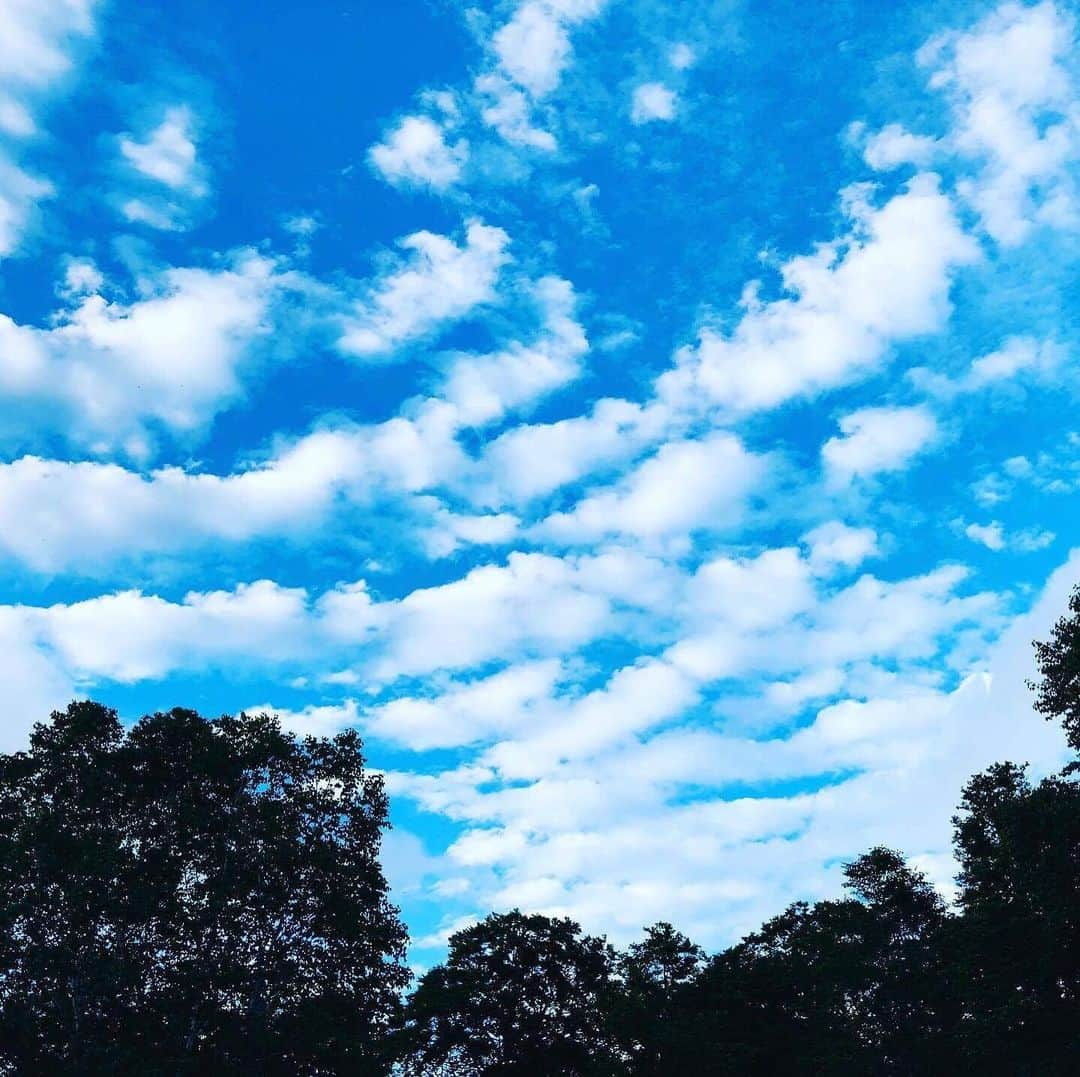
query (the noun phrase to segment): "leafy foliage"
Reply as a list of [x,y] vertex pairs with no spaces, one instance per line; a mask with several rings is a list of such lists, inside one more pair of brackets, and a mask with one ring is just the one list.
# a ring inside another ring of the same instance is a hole
[[1080,584],[1073,591],[1069,600],[1069,612],[1056,623],[1049,640],[1035,642],[1036,660],[1040,675],[1039,681],[1031,685],[1037,692],[1035,708],[1049,720],[1061,719],[1071,747],[1080,752]]
[[564,1075],[609,1073],[618,1054],[605,1020],[606,1005],[613,988],[615,954],[604,940],[586,935],[572,921],[516,912],[495,914],[451,937],[447,962],[424,975],[410,1001],[401,1038],[404,1071],[409,1074],[498,1075]]
[[388,806],[380,779],[367,775],[356,734],[299,742],[266,716],[225,717],[211,722],[183,709],[149,716],[125,734],[113,712],[93,703],[76,703],[34,731],[30,751],[0,758],[0,1057],[22,1072],[206,1072],[338,1073],[344,1065],[376,1067],[382,1036],[409,976],[401,964],[406,938],[377,859]]

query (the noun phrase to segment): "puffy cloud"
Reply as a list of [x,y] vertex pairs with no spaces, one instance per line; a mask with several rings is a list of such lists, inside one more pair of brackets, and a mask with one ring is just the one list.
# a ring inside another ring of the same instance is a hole
[[[884,694],[861,699],[843,696],[821,707],[808,725],[756,740],[708,725],[665,727],[669,716],[696,700],[690,682],[664,680],[678,671],[649,660],[620,672],[602,689],[544,707],[530,699],[527,725],[476,760],[441,774],[390,774],[390,789],[463,824],[464,832],[447,850],[444,873],[473,880],[470,899],[484,907],[517,903],[550,913],[571,915],[622,940],[638,934],[642,922],[670,915],[709,946],[729,943],[795,898],[824,896],[838,887],[837,865],[878,840],[903,849],[947,886],[952,869],[949,819],[965,777],[998,758],[1031,759],[1044,772],[1065,758],[1061,732],[1033,716],[1023,683],[1030,666],[1029,638],[1045,634],[1076,576],[1077,556],[1052,578],[1040,600],[996,644],[983,673],[971,675],[951,689],[928,687],[915,678],[903,679]],[[897,612],[905,624],[890,638],[903,651],[905,633],[946,633],[957,615],[940,610],[957,578],[943,576],[897,590],[924,596],[924,619],[918,627],[903,607],[873,608],[888,588],[849,589],[836,615],[847,620],[858,602],[874,623]],[[795,704],[843,690],[829,655],[808,655],[813,671],[783,684]]]
[[543,96],[555,88],[570,52],[570,44],[566,27],[558,12],[542,0],[528,0],[517,9],[512,18],[495,33],[492,40],[492,46],[501,67],[513,80],[535,97]]
[[862,190],[849,191],[846,206],[853,228],[840,240],[820,245],[813,254],[793,258],[780,267],[783,284],[790,296],[765,303],[758,298],[756,282],[748,286],[743,297],[744,313],[731,333],[705,328],[696,347],[680,351],[676,368],[660,377],[657,387],[662,397],[687,408],[700,397],[726,410],[742,412],[773,408],[789,400],[846,384],[868,373],[894,343],[940,329],[950,312],[949,289],[955,269],[978,259],[978,248],[960,226],[950,199],[940,191],[938,177],[922,173],[880,208],[871,207]]
[[537,99],[554,90],[568,61],[571,50],[568,28],[574,24],[597,15],[603,5],[603,0],[524,0],[510,19],[492,37],[492,48],[502,70],[515,82]]
[[697,62],[697,57],[692,47],[683,41],[672,46],[668,55],[669,62],[674,69],[682,71],[691,67]]
[[533,105],[557,89],[572,52],[570,33],[572,27],[599,14],[605,0],[523,0],[509,19],[496,30],[489,42],[494,66],[477,76],[473,86],[481,102],[487,102],[481,109],[481,118],[509,143],[546,152],[555,151],[557,144],[555,135],[533,123]]
[[854,528],[834,520],[819,525],[804,535],[802,540],[809,548],[809,563],[815,573],[828,573],[837,567],[852,568],[878,553],[876,532],[871,528]]
[[631,118],[633,123],[638,125],[656,121],[669,121],[675,118],[677,99],[675,92],[661,83],[649,82],[636,87],[633,94],[631,109]]
[[902,164],[912,164],[921,168],[929,164],[940,151],[939,142],[933,138],[913,134],[898,124],[890,124],[868,138],[863,150],[864,161],[874,170],[890,170]]
[[195,669],[224,662],[278,662],[304,652],[305,591],[285,588],[265,579],[232,590],[188,594],[178,604],[134,591],[106,595],[67,605],[60,604],[45,608],[18,607],[34,635],[78,676],[126,681],[160,677],[178,668]]
[[[464,459],[453,438],[456,427],[445,406],[433,404],[409,418],[399,417],[374,426],[321,429],[280,447],[272,457],[225,475],[166,467],[144,474],[110,463],[57,461],[28,456],[0,466],[0,548],[10,557],[40,571],[108,572],[114,562],[180,550],[191,551],[210,543],[239,543],[262,537],[302,537],[327,518],[340,499],[353,504],[368,503],[379,497],[399,499],[446,480],[464,466]],[[511,517],[454,517],[433,500],[417,499],[406,503],[432,530],[439,557],[447,554],[446,542],[504,541],[513,530]]]
[[967,370],[957,377],[951,377],[923,368],[914,368],[908,372],[909,379],[917,386],[934,396],[944,399],[975,392],[1001,385],[1014,388],[1025,381],[1048,383],[1053,381],[1065,367],[1066,351],[1052,341],[1040,340],[1027,336],[1014,336],[1007,339],[999,349],[974,359]]
[[482,463],[490,474],[491,489],[481,486],[482,496],[497,503],[522,503],[551,492],[589,474],[600,467],[618,464],[658,439],[669,423],[664,407],[654,404],[644,406],[624,400],[611,398],[598,401],[589,414],[549,423],[518,425],[506,431],[486,446]]
[[425,185],[439,191],[444,190],[457,181],[468,158],[468,143],[462,138],[451,145],[447,143],[443,126],[426,116],[412,115],[403,118],[386,136],[384,141],[373,146],[369,152],[369,158],[374,168],[391,183]]
[[318,705],[309,705],[297,711],[278,708],[266,703],[243,708],[246,713],[253,714],[269,713],[275,715],[283,728],[292,732],[299,736],[332,736],[343,729],[357,725],[359,721],[359,711],[355,700],[347,700],[341,704]]
[[161,123],[149,133],[144,141],[140,142],[130,135],[120,136],[119,147],[122,155],[139,173],[172,189],[198,194],[204,189],[199,174],[196,145],[194,139],[194,118],[188,106],[174,106],[167,109]]
[[0,675],[5,685],[5,704],[0,726],[0,751],[7,752],[25,749],[33,723],[45,720],[53,710],[63,709],[76,692],[72,676],[55,656],[42,649],[28,630],[22,613],[16,608],[0,606]]
[[622,593],[614,596],[590,585],[590,560],[574,560],[533,553],[511,553],[505,565],[481,565],[453,583],[414,591],[384,608],[393,625],[383,655],[371,666],[374,677],[384,680],[442,669],[467,669],[517,654],[562,654],[615,629],[615,597],[629,603],[633,596]]
[[553,152],[557,147],[557,141],[552,133],[533,124],[532,109],[526,94],[512,85],[508,80],[498,74],[488,74],[476,78],[475,89],[485,103],[481,114],[484,122],[495,129],[507,142],[546,152]]
[[369,295],[346,321],[340,344],[342,351],[359,356],[385,356],[403,344],[434,331],[443,324],[464,317],[481,304],[493,301],[499,272],[509,259],[506,249],[510,239],[504,231],[473,220],[467,225],[464,245],[459,246],[450,238],[425,231],[417,232],[400,241],[401,248],[412,255],[411,259],[384,274],[373,286]]
[[1073,167],[1080,153],[1080,117],[1076,105],[1076,88],[1069,61],[1075,47],[1075,20],[1050,1],[1029,7],[1006,2],[968,33],[946,35],[929,43],[921,54],[924,63],[936,67],[930,83],[948,94],[954,108],[954,143],[957,151],[984,163],[978,176],[959,185],[962,193],[981,215],[985,229],[999,242],[1012,245],[1023,240],[1035,223],[1075,228],[1080,221]]
[[472,681],[455,683],[440,693],[427,697],[401,696],[368,711],[363,718],[364,728],[370,735],[417,750],[465,746],[480,740],[511,734],[520,726],[532,724],[536,719],[533,709],[540,703],[546,703],[563,674],[562,665],[556,658],[513,665],[490,676]]
[[421,532],[420,540],[430,557],[437,558],[447,557],[467,545],[506,545],[514,539],[519,529],[520,519],[510,513],[486,514],[465,514],[452,512],[439,506],[437,499],[431,499],[434,503],[432,511],[433,524]]
[[0,314],[0,336],[7,360],[0,374],[0,396],[18,409],[8,426],[18,432],[51,428],[97,448],[111,448],[141,434],[154,422],[176,431],[193,431],[208,421],[225,402],[241,394],[239,370],[255,341],[267,331],[271,301],[280,282],[272,262],[252,252],[240,252],[228,269],[172,268],[142,282],[148,293],[128,303],[107,298],[99,290],[84,294],[54,316],[55,324],[47,329],[20,324]]
[[136,196],[117,195],[116,200],[120,214],[128,221],[167,231],[180,230],[187,226],[194,206],[209,193],[205,168],[199,160],[196,142],[197,124],[191,108],[185,105],[175,105],[165,109],[162,121],[140,140],[130,134],[121,135],[118,142],[121,155],[129,170],[122,178],[121,188],[130,189],[133,181],[142,181]]
[[702,440],[670,441],[611,488],[599,488],[584,496],[570,511],[553,514],[539,525],[539,533],[556,541],[572,543],[594,541],[607,535],[626,535],[649,541],[684,537],[695,529],[722,530],[733,527],[745,512],[747,499],[766,474],[765,459],[748,451],[735,435],[719,431]]
[[995,520],[987,524],[970,523],[965,526],[962,521],[957,521],[965,535],[974,542],[978,543],[995,552],[1000,552],[1008,549],[1018,552],[1034,552],[1045,548],[1054,542],[1056,536],[1052,531],[1029,529],[1008,534],[1000,522]]
[[831,483],[843,485],[857,478],[864,479],[883,473],[903,470],[915,456],[927,449],[937,439],[938,427],[933,415],[923,406],[908,407],[875,407],[860,409],[841,418],[839,424],[842,436],[831,438],[822,446],[822,460]]
[[5,42],[4,55],[0,60],[0,257],[10,254],[17,249],[30,222],[37,204],[55,193],[53,184],[25,169],[17,160],[20,150],[15,144],[5,148],[4,137],[16,144],[38,133],[34,114],[42,96],[56,90],[73,66],[76,45],[93,32],[94,0],[4,0],[0,5],[0,32]]
[[442,396],[456,408],[460,421],[466,426],[477,426],[502,418],[508,410],[535,402],[544,395],[574,380],[580,372],[580,361],[589,347],[585,333],[574,317],[576,301],[572,286],[565,280],[546,276],[531,289],[542,316],[542,328],[536,340],[527,345],[516,342],[496,353],[485,355],[460,354],[452,361],[441,390]]
[[0,256],[12,253],[18,246],[32,213],[38,202],[54,195],[54,188],[51,183],[30,174],[0,156]]

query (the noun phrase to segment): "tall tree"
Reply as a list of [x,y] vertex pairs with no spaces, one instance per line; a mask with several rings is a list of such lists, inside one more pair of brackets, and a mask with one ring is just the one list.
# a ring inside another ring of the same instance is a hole
[[618,1051],[609,1031],[606,1014],[614,977],[614,953],[604,940],[584,934],[574,921],[516,912],[494,915],[451,936],[447,961],[424,975],[409,1001],[399,1047],[404,1073],[427,1077],[435,1075],[510,1077],[571,1077],[618,1072]]
[[618,962],[619,983],[610,1008],[610,1019],[614,1035],[621,1045],[631,1073],[645,1077],[656,1077],[681,1072],[700,1049],[699,1032],[690,1003],[695,982],[705,964],[705,952],[669,923],[661,922],[647,929],[643,940],[630,945]]
[[689,998],[696,1012],[698,1057],[709,1059],[706,1071],[719,1074],[826,1073],[832,1074],[929,1073],[948,1018],[940,985],[939,931],[945,919],[945,907],[931,886],[890,849],[876,848],[844,869],[853,898],[794,904],[737,945],[712,959]]
[[1071,747],[1080,752],[1080,584],[1071,592],[1067,614],[1062,616],[1053,628],[1050,639],[1046,641],[1035,641],[1036,660],[1040,675],[1038,681],[1028,683],[1037,693],[1035,708],[1049,720],[1061,720]]
[[35,728],[29,751],[0,757],[0,1057],[22,1072],[293,1073],[382,1072],[381,1042],[409,976],[402,962],[406,937],[379,864],[381,834],[387,823],[387,801],[380,779],[367,773],[356,734],[299,741],[266,715],[229,717],[208,721],[185,709],[146,717],[125,734],[114,712],[94,703],[77,703]]
[[972,779],[966,787],[956,825],[956,841],[961,870],[954,981],[963,998],[966,1013],[958,1028],[964,1053],[971,1067],[1025,1075],[1080,1072],[1080,788],[1075,775],[1052,776],[1032,786],[1021,767],[1002,762]]

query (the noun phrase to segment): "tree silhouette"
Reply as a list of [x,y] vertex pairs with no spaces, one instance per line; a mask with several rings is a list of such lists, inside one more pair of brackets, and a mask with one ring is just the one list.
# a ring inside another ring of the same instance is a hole
[[604,940],[586,935],[573,921],[517,912],[490,915],[486,919],[451,936],[447,961],[424,975],[408,1004],[400,1045],[405,1074],[430,1075],[523,1077],[542,1074],[554,1076],[617,1073],[618,1053],[606,1017],[614,976],[614,953]]
[[926,1053],[937,1050],[939,1016],[935,1002],[935,980],[941,973],[936,936],[945,918],[944,903],[922,876],[908,868],[896,852],[878,847],[845,868],[851,899],[796,904],[711,962],[697,984],[700,1040],[716,1073],[768,1073],[801,1072],[844,1074],[919,1072]]
[[1060,719],[1071,747],[1080,752],[1080,584],[1072,591],[1068,605],[1069,613],[1058,620],[1048,641],[1035,641],[1036,661],[1040,675],[1038,682],[1028,684],[1037,691],[1035,709],[1049,720]]
[[380,779],[366,773],[357,735],[298,741],[265,715],[205,720],[189,710],[146,716],[125,734],[114,712],[94,703],[76,703],[34,730],[29,751],[0,758],[0,1057],[20,1072],[293,1073],[381,1072],[381,1040],[409,976],[402,963],[406,935],[388,895],[378,856],[388,806]]
[[661,922],[647,929],[643,940],[630,945],[618,962],[619,984],[610,1007],[610,1018],[614,1035],[620,1044],[630,1073],[660,1077],[673,1072],[699,1050],[698,1029],[690,1007],[692,990],[705,963],[705,952],[669,923]]
[[1018,1074],[1074,1073],[1080,1070],[1080,788],[1074,775],[1053,776],[1031,786],[1022,767],[1002,762],[969,781],[954,825],[961,868],[956,963],[966,1009],[962,1029],[964,1054],[973,1066]]

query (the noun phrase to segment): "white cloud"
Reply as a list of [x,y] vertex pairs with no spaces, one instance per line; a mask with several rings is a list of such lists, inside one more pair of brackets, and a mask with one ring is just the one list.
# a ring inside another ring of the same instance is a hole
[[202,178],[197,156],[194,116],[188,106],[179,105],[167,108],[160,124],[148,133],[144,141],[137,141],[130,133],[120,137],[119,146],[122,156],[141,174],[175,191],[198,197],[205,193],[205,185]]
[[516,728],[535,722],[534,708],[541,702],[546,703],[563,674],[561,663],[555,658],[511,666],[488,677],[452,685],[436,695],[421,698],[402,696],[368,711],[362,719],[366,733],[417,750],[464,746],[496,736],[512,734]]
[[604,0],[522,0],[509,20],[496,30],[489,42],[494,66],[477,76],[473,86],[480,100],[488,103],[481,108],[481,118],[509,143],[547,152],[556,150],[557,140],[551,132],[533,123],[533,107],[557,88],[572,54],[570,31],[572,27],[596,16],[604,7]]
[[534,97],[540,97],[552,91],[557,84],[570,52],[570,42],[566,27],[558,12],[542,0],[527,0],[516,11],[513,17],[496,32],[492,40],[492,46],[502,69],[517,83],[524,88]]
[[[437,587],[416,590],[385,608],[393,624],[384,654],[371,669],[379,680],[443,669],[467,669],[516,654],[559,654],[575,648],[614,626],[612,598],[588,585],[590,564],[541,554],[511,553],[505,565],[481,565],[457,581]],[[337,600],[331,604],[335,616],[345,615],[346,605]]]
[[1002,550],[1005,545],[1004,533],[1001,524],[993,520],[989,525],[970,524],[965,529],[965,534],[974,541],[981,543],[991,550],[998,551]]
[[[621,941],[638,933],[642,922],[669,915],[709,946],[727,944],[796,898],[824,896],[839,888],[837,864],[860,853],[872,840],[901,848],[921,864],[936,866],[935,880],[947,885],[952,869],[949,819],[966,776],[998,758],[1031,759],[1042,772],[1065,758],[1061,732],[1032,715],[1023,679],[1030,672],[1030,637],[1043,635],[1060,610],[1080,562],[1077,556],[1053,578],[1031,614],[1018,619],[995,647],[984,672],[967,677],[954,690],[927,686],[911,668],[886,694],[862,699],[848,696],[822,707],[809,726],[755,741],[717,726],[664,727],[698,699],[692,679],[668,663],[647,660],[618,672],[601,689],[547,703],[531,698],[510,738],[444,774],[390,774],[390,789],[464,825],[464,833],[448,848],[443,873],[472,881],[465,894],[480,907],[512,905],[573,916]],[[861,583],[813,614],[826,631],[843,627],[843,646],[854,656],[871,625],[881,656],[927,654],[927,645],[980,607],[948,596],[959,578],[953,572],[897,586]],[[814,632],[806,635],[805,672],[778,685],[779,703],[800,708],[807,700],[844,691],[833,653],[818,654]],[[791,639],[768,634],[771,650],[790,655]],[[776,783],[801,783],[803,791],[790,793]]]
[[669,51],[668,58],[672,67],[680,71],[688,69],[696,63],[697,57],[692,47],[683,42],[674,44]]
[[0,256],[11,254],[18,246],[34,210],[39,202],[54,195],[55,189],[51,183],[30,174],[0,156]]
[[743,297],[744,314],[730,333],[706,327],[697,346],[679,352],[676,368],[659,378],[660,396],[684,407],[693,407],[699,399],[739,412],[773,408],[789,400],[842,385],[868,373],[895,343],[940,329],[950,313],[949,290],[954,270],[979,258],[978,248],[961,228],[949,198],[940,191],[936,176],[921,173],[879,209],[869,205],[861,188],[849,192],[845,203],[853,228],[839,240],[819,246],[814,254],[792,258],[781,267],[782,283],[791,296],[762,303],[756,282],[748,286]]
[[436,190],[445,190],[459,179],[468,157],[468,143],[462,138],[451,145],[446,142],[444,128],[427,116],[410,115],[405,117],[387,135],[384,141],[373,146],[369,152],[370,161],[380,174],[391,183],[426,185]]
[[482,425],[503,417],[508,410],[535,402],[544,395],[576,379],[580,372],[580,361],[589,347],[582,326],[574,319],[576,299],[569,281],[545,276],[531,288],[541,313],[542,327],[537,339],[528,345],[515,342],[501,351],[487,355],[462,354],[453,359],[440,392],[456,408],[461,423],[470,426]]
[[21,325],[0,314],[0,337],[8,361],[0,372],[0,399],[9,401],[8,431],[22,433],[52,430],[100,450],[122,444],[154,422],[178,431],[193,431],[206,422],[224,403],[240,394],[239,370],[253,343],[266,331],[271,301],[279,284],[273,263],[251,252],[240,252],[228,269],[174,268],[141,282],[146,293],[130,303],[107,299],[100,291],[78,296],[75,303],[54,314],[50,329]]
[[508,142],[547,152],[553,152],[558,145],[553,133],[533,125],[531,105],[526,95],[501,76],[494,74],[479,76],[475,83],[476,92],[488,102],[481,112],[484,122],[493,127]]
[[571,52],[568,27],[597,15],[603,5],[603,0],[524,0],[510,19],[492,37],[492,47],[501,69],[515,82],[527,90],[532,97],[539,98],[551,93],[558,84]]
[[909,378],[916,386],[937,397],[945,399],[1002,385],[1013,388],[1026,381],[1041,383],[1051,383],[1066,366],[1067,351],[1050,340],[1040,340],[1026,336],[1014,336],[1007,339],[999,349],[975,359],[964,373],[954,378],[922,368],[913,368],[908,373]]
[[604,536],[623,534],[649,541],[667,538],[681,539],[696,529],[721,530],[731,528],[741,519],[750,493],[758,486],[766,470],[765,459],[748,452],[736,436],[719,431],[702,440],[673,441],[666,444],[613,487],[600,488],[586,495],[570,511],[553,514],[539,525],[539,533],[558,541],[573,543],[594,541]]
[[61,709],[76,695],[73,679],[56,657],[41,649],[27,629],[24,618],[18,610],[3,606],[0,610],[0,674],[5,684],[5,705],[0,724],[0,751],[8,752],[26,749],[28,735],[34,723],[46,720],[53,710]]
[[652,82],[639,85],[634,90],[631,109],[631,118],[633,123],[638,125],[655,121],[669,121],[675,118],[677,98],[675,92],[661,83]]
[[902,164],[911,164],[921,168],[929,164],[940,151],[939,141],[932,138],[913,134],[898,124],[889,124],[867,140],[862,154],[866,163],[875,170],[890,170]]
[[1008,549],[1018,552],[1033,552],[1046,548],[1055,541],[1056,535],[1049,530],[1028,529],[1008,534],[999,521],[994,520],[987,524],[970,523],[965,526],[960,522],[965,535],[973,541],[983,545],[994,552],[1000,552]]
[[460,247],[450,238],[425,231],[415,233],[400,241],[399,246],[413,257],[384,274],[372,287],[369,295],[346,321],[339,347],[347,353],[363,357],[387,355],[403,344],[430,333],[446,323],[463,318],[481,304],[493,302],[499,271],[510,260],[506,248],[510,239],[504,231],[475,220],[467,224],[464,244]]
[[877,536],[873,528],[853,528],[835,520],[821,524],[804,535],[801,540],[810,548],[809,561],[814,573],[827,574],[837,567],[854,568],[868,558],[878,555]]
[[309,705],[298,711],[278,708],[270,704],[261,704],[242,708],[247,714],[274,714],[283,728],[299,736],[332,736],[346,728],[358,726],[360,718],[356,700],[347,700],[340,704],[318,705]]
[[263,466],[225,476],[164,468],[145,476],[115,464],[47,460],[28,456],[0,466],[0,549],[39,571],[104,568],[113,559],[196,547],[208,541],[239,541],[263,534],[283,535],[310,526],[348,479],[359,479],[368,460],[358,439],[345,434],[326,432],[310,435]]
[[[92,33],[94,3],[90,0],[1,0],[0,5],[0,35],[5,43],[0,60],[0,133],[15,141],[25,141],[38,132],[34,113],[44,95],[56,92],[73,66],[75,50],[80,42]],[[32,220],[38,203],[56,194],[53,184],[27,170],[17,160],[19,149],[6,150],[0,145],[0,258],[15,252]]]
[[519,529],[520,520],[510,513],[486,514],[460,514],[438,507],[438,500],[433,498],[432,525],[420,532],[419,538],[429,557],[442,558],[450,556],[463,547],[474,545],[506,545],[514,539]]
[[78,676],[126,681],[158,678],[177,668],[196,669],[225,662],[264,662],[283,661],[304,652],[305,593],[264,580],[238,586],[235,590],[188,594],[177,604],[131,590],[74,603],[43,608],[15,607],[25,618],[30,630]]
[[473,486],[480,501],[518,504],[552,492],[604,466],[616,465],[658,439],[667,426],[668,418],[665,408],[656,404],[645,406],[619,399],[600,399],[589,414],[549,423],[514,426],[486,446],[482,464],[490,475],[490,485]]
[[821,449],[822,460],[831,483],[844,485],[857,478],[866,479],[882,473],[902,470],[908,466],[912,459],[933,444],[938,435],[937,423],[933,416],[924,406],[908,407],[876,407],[860,409],[841,418],[839,424],[842,436],[830,438]]
[[444,544],[506,540],[517,523],[511,516],[456,516],[443,510],[436,499],[401,499],[449,479],[464,467],[464,457],[454,441],[456,425],[446,406],[433,403],[412,415],[369,426],[326,428],[279,446],[274,455],[224,475],[167,466],[144,475],[111,463],[57,461],[28,456],[0,466],[0,551],[39,571],[107,571],[113,562],[181,550],[191,552],[210,543],[238,543],[261,537],[302,538],[324,523],[340,502],[367,505],[381,497],[392,499],[414,513],[432,533],[418,537],[439,547],[439,557],[451,551]]
[[978,172],[958,185],[961,193],[981,216],[983,226],[1000,244],[1014,245],[1024,240],[1035,225],[1076,228],[1080,223],[1074,165],[1080,154],[1080,118],[1072,59],[1075,47],[1075,18],[1049,0],[1030,6],[1009,2],[1001,5],[967,33],[947,33],[930,41],[920,52],[920,62],[934,70],[929,85],[945,93],[952,107],[953,127],[948,140],[954,152],[975,162]]

